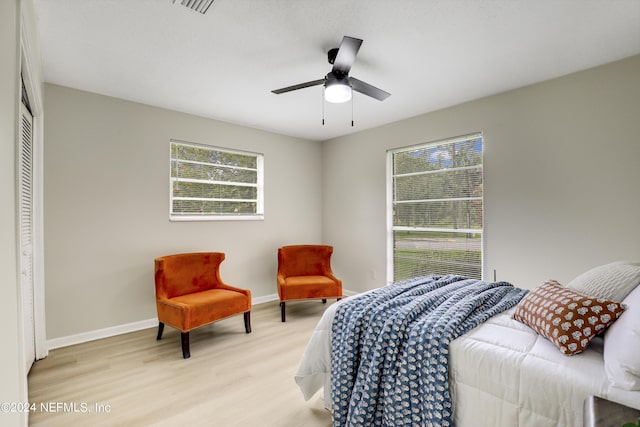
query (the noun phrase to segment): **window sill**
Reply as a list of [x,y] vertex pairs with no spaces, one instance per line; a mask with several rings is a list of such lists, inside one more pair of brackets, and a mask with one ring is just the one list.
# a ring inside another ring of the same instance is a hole
[[264,215],[238,215],[236,216],[170,216],[169,220],[172,222],[181,222],[204,221],[257,221],[264,220]]

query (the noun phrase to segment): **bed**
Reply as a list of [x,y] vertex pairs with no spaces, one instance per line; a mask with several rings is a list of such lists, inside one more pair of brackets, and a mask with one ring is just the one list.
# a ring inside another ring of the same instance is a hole
[[[585,349],[580,349],[570,356],[559,351],[563,344],[543,336],[529,325],[513,318],[531,298],[535,300],[541,290],[523,291],[521,296],[511,293],[518,301],[490,316],[451,341],[448,346],[447,387],[451,410],[451,417],[417,422],[378,420],[374,424],[387,425],[440,425],[503,427],[555,426],[578,427],[583,426],[583,406],[586,397],[594,395],[640,410],[640,269],[640,265],[632,263],[611,263],[586,272],[564,287],[551,282],[553,289],[585,295],[597,288],[609,302],[609,298],[621,301],[621,313],[608,324],[604,338],[594,330]],[[363,396],[354,391],[350,409],[343,408],[332,392],[344,384],[336,379],[341,369],[334,365],[332,378],[332,352],[335,365],[336,339],[336,314],[347,309],[342,305],[357,303],[357,299],[380,290],[375,290],[343,300],[329,307],[313,332],[294,380],[307,400],[324,388],[324,406],[334,413],[334,426],[371,425],[371,419],[355,416],[345,417],[344,412],[366,410],[370,402],[362,403]],[[366,355],[357,355],[354,360],[358,371],[377,371],[360,363],[368,363]],[[622,269],[624,273],[622,279],[618,271]]]

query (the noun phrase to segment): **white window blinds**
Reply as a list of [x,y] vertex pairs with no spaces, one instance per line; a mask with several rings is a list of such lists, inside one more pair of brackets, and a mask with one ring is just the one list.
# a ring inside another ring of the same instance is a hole
[[456,274],[480,279],[482,275],[483,193],[483,173],[482,158],[483,140],[480,134],[466,136],[392,151],[388,153],[390,165],[389,187],[390,213],[390,282],[430,274]]
[[170,140],[170,182],[171,188],[170,199],[170,219],[175,220],[254,219],[263,219],[264,210],[263,205],[263,155]]

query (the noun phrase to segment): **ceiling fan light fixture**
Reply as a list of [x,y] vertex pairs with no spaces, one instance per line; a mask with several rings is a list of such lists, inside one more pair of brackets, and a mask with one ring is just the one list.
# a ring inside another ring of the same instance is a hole
[[390,96],[390,93],[384,91],[365,82],[349,76],[350,71],[363,40],[347,36],[344,36],[340,47],[329,50],[328,55],[328,62],[333,65],[332,70],[323,78],[294,85],[278,89],[271,91],[275,94],[281,94],[314,86],[324,85],[323,96],[325,101],[333,103],[343,103],[352,99],[353,91],[357,92],[381,101]]
[[327,102],[336,103],[342,103],[346,102],[350,100],[352,96],[352,90],[351,86],[347,83],[345,79],[328,78],[325,86],[324,97]]

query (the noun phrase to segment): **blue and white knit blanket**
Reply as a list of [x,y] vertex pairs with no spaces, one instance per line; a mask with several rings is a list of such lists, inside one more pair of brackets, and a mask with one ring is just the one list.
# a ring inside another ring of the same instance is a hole
[[494,315],[515,306],[527,292],[504,282],[491,283],[454,275],[422,277],[411,279],[344,300],[338,307],[332,325],[331,380],[333,404],[334,427],[407,426],[452,426],[452,405],[448,381],[448,355],[450,342]]

